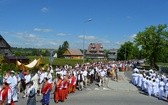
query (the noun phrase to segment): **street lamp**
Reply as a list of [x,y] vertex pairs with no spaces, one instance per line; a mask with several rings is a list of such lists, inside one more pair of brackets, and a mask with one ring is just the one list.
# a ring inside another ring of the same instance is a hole
[[[85,37],[86,33],[85,31],[83,38],[83,65],[85,61]],[[89,20],[88,18],[85,22],[84,20],[84,23],[88,23],[88,22],[92,21],[91,17]]]

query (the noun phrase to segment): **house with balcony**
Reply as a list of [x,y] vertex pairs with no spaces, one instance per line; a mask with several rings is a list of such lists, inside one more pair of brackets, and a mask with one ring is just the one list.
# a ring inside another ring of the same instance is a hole
[[103,50],[103,45],[100,43],[90,43],[86,52],[86,57],[92,59],[104,59],[105,57],[104,48]]

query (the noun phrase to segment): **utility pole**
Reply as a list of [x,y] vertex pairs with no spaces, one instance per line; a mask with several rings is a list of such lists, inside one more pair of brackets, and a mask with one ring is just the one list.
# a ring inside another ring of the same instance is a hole
[[[86,31],[83,36],[83,65],[85,62],[85,41]],[[88,18],[85,22],[84,20],[84,23],[88,23],[88,22],[92,21],[91,17],[89,20]]]

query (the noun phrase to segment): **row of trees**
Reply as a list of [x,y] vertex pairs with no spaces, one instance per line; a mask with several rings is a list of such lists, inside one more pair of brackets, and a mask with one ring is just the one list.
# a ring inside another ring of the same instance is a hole
[[156,26],[152,26],[148,27],[143,31],[139,32],[134,39],[134,42],[126,42],[122,45],[121,46],[118,51],[118,60],[123,60],[136,59],[134,58],[140,59],[144,58],[149,61],[151,67],[155,67],[156,66],[155,63],[158,62],[168,62],[168,34],[167,25],[160,25]]
[[[43,49],[29,48],[18,48],[14,47],[16,48],[12,48],[12,51],[15,56],[50,56],[51,52],[50,53],[51,50],[49,49]],[[62,45],[59,46],[58,50],[53,50],[51,51],[55,51],[54,52],[53,54],[57,53],[58,57],[58,58],[62,58],[63,56],[63,54],[66,50],[67,49],[69,48],[69,44],[68,41],[64,41]]]
[[50,51],[47,49],[43,49],[29,48],[13,48],[11,49],[13,54],[16,56],[33,56],[31,55],[36,56],[49,56],[50,55]]

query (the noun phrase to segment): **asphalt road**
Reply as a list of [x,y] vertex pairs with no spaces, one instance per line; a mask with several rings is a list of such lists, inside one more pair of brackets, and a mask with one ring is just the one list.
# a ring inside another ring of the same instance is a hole
[[[148,96],[142,92],[138,91],[139,90],[135,91],[117,90],[104,88],[102,87],[97,87],[97,85],[93,84],[91,86],[87,86],[89,87],[83,89],[83,91],[77,91],[76,93],[72,94],[69,95],[67,100],[64,101],[66,102],[60,102],[56,104],[53,100],[52,98],[50,104],[51,105],[87,105],[168,105],[168,102],[164,100],[160,100],[154,97],[150,96]],[[20,97],[19,102],[16,103],[16,105],[26,105],[27,98],[21,98]],[[130,77],[130,72],[124,74],[128,76],[126,77]],[[39,96],[37,96],[37,101],[38,101],[42,98]],[[39,102],[37,102],[37,105],[41,105],[41,103]],[[52,96],[51,99],[53,96],[52,94]]]
[[[167,105],[168,103],[168,102],[167,102],[163,100],[158,100],[157,98],[148,96],[142,93],[137,92],[139,91],[132,92],[134,91],[128,92],[129,91],[124,91],[106,90],[101,89],[99,90],[89,90],[77,91],[78,92],[74,94],[70,94],[67,100],[64,102],[57,103],[57,105]],[[15,104],[17,105],[26,105],[26,100],[28,99],[24,98],[26,99],[20,99],[18,103]],[[55,103],[52,98],[51,101],[50,105],[55,105]],[[37,101],[39,101],[41,97],[38,96],[37,99]],[[37,102],[37,105],[41,105],[41,103],[39,102]]]

